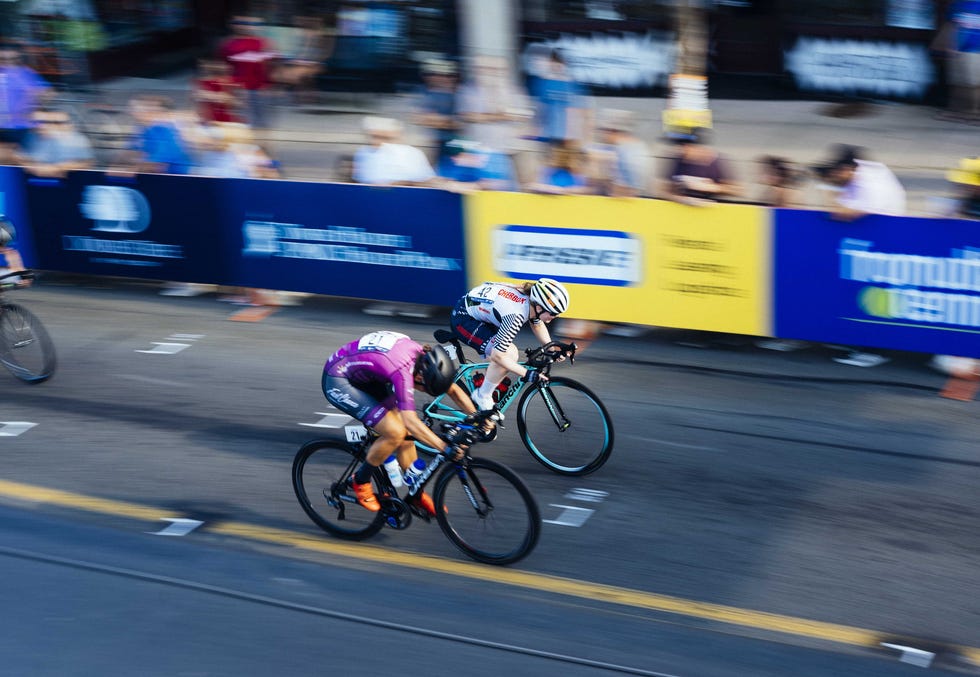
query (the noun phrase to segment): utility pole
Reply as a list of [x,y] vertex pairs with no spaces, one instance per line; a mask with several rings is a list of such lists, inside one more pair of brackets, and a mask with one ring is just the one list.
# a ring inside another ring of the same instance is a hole
[[503,57],[507,62],[509,71],[513,77],[519,72],[518,55],[518,39],[519,25],[515,0],[457,0],[457,13],[461,45],[461,54],[466,61],[479,56]]

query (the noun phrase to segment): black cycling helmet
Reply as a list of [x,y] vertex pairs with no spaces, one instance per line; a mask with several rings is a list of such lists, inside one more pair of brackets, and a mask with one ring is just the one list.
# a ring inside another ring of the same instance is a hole
[[414,374],[421,376],[424,390],[431,395],[436,396],[444,394],[453,382],[456,371],[456,366],[453,360],[442,346],[426,347],[416,360]]
[[0,247],[6,247],[16,238],[16,232],[15,228],[11,222],[3,216],[0,216]]

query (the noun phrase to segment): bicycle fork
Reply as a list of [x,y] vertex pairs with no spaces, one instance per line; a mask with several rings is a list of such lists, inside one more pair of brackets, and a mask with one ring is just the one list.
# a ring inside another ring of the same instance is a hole
[[541,395],[550,414],[559,431],[563,432],[569,428],[571,424],[560,405],[555,396],[551,391],[550,386],[546,383],[542,383],[539,388]]

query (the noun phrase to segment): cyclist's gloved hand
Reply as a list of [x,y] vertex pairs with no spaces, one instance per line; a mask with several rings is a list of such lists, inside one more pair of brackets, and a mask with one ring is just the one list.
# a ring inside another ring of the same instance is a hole
[[539,370],[534,369],[528,369],[523,379],[527,384],[533,384],[539,380],[546,381],[549,379]]
[[447,458],[454,461],[458,461],[462,459],[467,446],[465,445],[450,444],[443,452]]

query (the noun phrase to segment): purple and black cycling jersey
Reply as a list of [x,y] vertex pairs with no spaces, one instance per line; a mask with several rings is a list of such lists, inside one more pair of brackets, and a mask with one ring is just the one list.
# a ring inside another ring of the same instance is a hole
[[416,360],[423,350],[422,346],[402,333],[378,330],[339,348],[327,361],[324,367],[323,384],[324,393],[332,405],[372,427],[390,410],[415,410],[414,390],[415,386],[413,373]]

